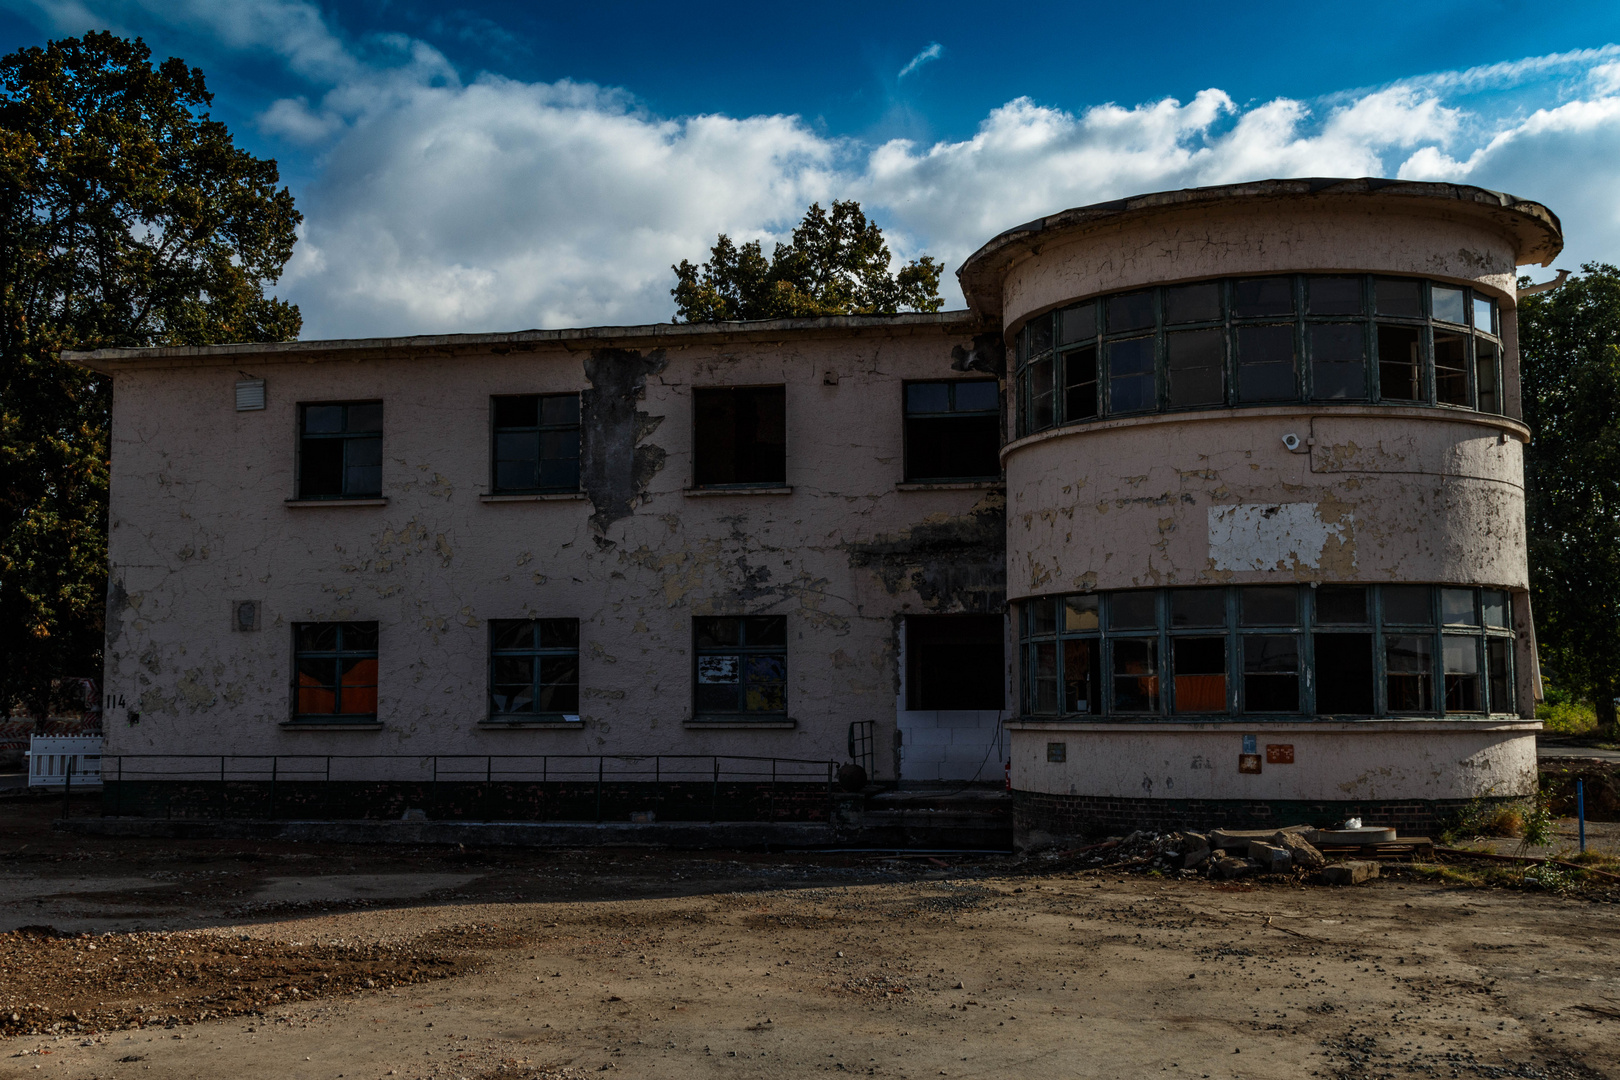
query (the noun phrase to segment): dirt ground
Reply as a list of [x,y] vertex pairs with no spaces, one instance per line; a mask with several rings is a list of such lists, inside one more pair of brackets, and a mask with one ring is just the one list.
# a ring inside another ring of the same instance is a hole
[[0,1013],[0,1077],[532,1078],[865,1075],[881,1077],[1620,1077],[1620,970],[1613,958],[1620,914],[1613,889],[1565,894],[1461,885],[1400,871],[1358,888],[1147,877],[1008,858],[972,862],[837,854],[468,851],[73,839],[48,830],[60,803],[0,802]]

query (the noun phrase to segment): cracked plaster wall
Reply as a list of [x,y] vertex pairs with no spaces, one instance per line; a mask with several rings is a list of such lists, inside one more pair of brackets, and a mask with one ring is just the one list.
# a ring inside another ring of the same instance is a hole
[[[934,327],[898,333],[844,332],[649,350],[542,348],[536,352],[275,363],[234,356],[228,365],[120,371],[116,381],[106,692],[124,694],[142,722],[109,716],[109,753],[731,753],[843,759],[849,721],[877,720],[880,748],[894,732],[898,627],[905,612],[1000,611],[1004,596],[1004,499],[998,489],[902,491],[902,380],[963,377],[962,352],[975,350],[973,335]],[[778,614],[789,616],[789,712],[799,723],[794,731],[690,731],[690,618],[703,614]],[[582,730],[484,730],[488,619],[551,616],[581,619]],[[692,387],[786,383],[790,495],[690,496]],[[487,503],[490,395],[584,391],[585,497],[561,501]],[[380,732],[287,731],[292,623],[349,619],[380,622]],[[297,402],[383,399],[383,506],[288,508],[294,489]],[[267,379],[268,408],[234,412],[232,386],[244,374]],[[261,631],[231,632],[229,603],[240,598],[262,602]]]

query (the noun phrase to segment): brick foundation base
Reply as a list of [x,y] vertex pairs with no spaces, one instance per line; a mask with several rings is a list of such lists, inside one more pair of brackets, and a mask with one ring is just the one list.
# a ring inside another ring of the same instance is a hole
[[1365,825],[1395,827],[1401,835],[1436,836],[1466,807],[1484,802],[1514,802],[1514,798],[1470,800],[1293,801],[1190,799],[1182,800],[1049,794],[1014,790],[1014,842],[1021,848],[1061,839],[1088,839],[1140,829],[1167,831],[1179,829],[1204,830],[1220,827],[1253,829],[1296,825],[1331,826],[1351,817],[1360,817]]

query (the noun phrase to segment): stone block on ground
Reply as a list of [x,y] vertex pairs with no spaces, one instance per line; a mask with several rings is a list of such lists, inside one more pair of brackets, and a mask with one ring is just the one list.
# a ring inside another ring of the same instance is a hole
[[1260,868],[1258,863],[1250,859],[1233,857],[1229,855],[1224,855],[1218,860],[1212,857],[1210,863],[1212,874],[1226,880],[1230,880],[1256,871]]
[[1325,859],[1321,852],[1316,848],[1299,833],[1279,830],[1271,839],[1271,843],[1287,849],[1292,859],[1293,865],[1300,868],[1311,870],[1321,869],[1325,864]]
[[1247,853],[1249,859],[1258,864],[1262,872],[1275,873],[1285,873],[1293,867],[1292,853],[1285,847],[1262,840],[1252,840],[1249,845]]
[[1379,876],[1379,866],[1376,862],[1350,861],[1326,866],[1321,873],[1322,880],[1325,884],[1336,885],[1356,885]]

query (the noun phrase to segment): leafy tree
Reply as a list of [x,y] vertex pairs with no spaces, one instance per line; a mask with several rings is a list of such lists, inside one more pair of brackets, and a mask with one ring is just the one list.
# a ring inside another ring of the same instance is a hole
[[1525,298],[1518,308],[1524,416],[1534,435],[1525,459],[1532,594],[1540,649],[1563,685],[1591,699],[1603,730],[1617,732],[1615,697],[1620,681],[1620,411],[1620,268],[1593,263],[1559,289]]
[[173,57],[154,68],[144,42],[93,33],[0,57],[0,659],[0,714],[20,706],[42,722],[51,707],[54,679],[99,675],[106,576],[106,505],[111,385],[57,357],[63,348],[135,347],[294,338],[302,323],[296,307],[263,294],[291,255],[299,216],[274,164],[234,147],[228,130],[203,111],[211,102],[202,72]]
[[697,266],[686,260],[674,267],[678,281],[672,292],[677,308],[677,321],[698,322],[854,314],[895,314],[903,308],[934,312],[943,304],[937,290],[942,266],[926,254],[891,274],[891,256],[880,228],[865,217],[857,201],[834,201],[830,213],[813,203],[787,244],[777,244],[769,261],[757,240],[737,247],[725,233],[719,236],[708,261]]

